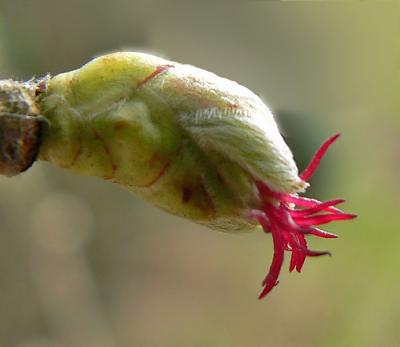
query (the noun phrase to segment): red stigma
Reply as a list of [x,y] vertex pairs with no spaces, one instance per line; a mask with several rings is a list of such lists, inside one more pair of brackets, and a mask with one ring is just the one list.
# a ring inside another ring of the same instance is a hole
[[[262,283],[263,289],[259,295],[259,300],[264,297],[279,283],[278,278],[283,264],[285,251],[291,251],[291,258],[289,268],[290,273],[295,269],[300,273],[307,256],[309,257],[325,255],[331,255],[326,251],[315,251],[309,249],[304,235],[312,235],[324,238],[336,238],[336,235],[320,229],[316,228],[317,225],[325,224],[339,220],[348,220],[357,217],[353,214],[348,214],[335,207],[346,201],[342,199],[335,199],[324,202],[295,195],[279,193],[272,191],[264,182],[258,181],[256,183],[259,192],[264,204],[262,210],[253,210],[250,214],[251,217],[258,220],[266,233],[271,232],[274,246],[274,253],[272,262],[270,266],[269,271]],[[310,179],[318,167],[320,162],[332,144],[341,136],[337,134],[328,139],[316,152],[307,168],[300,174],[300,178],[305,181]]]

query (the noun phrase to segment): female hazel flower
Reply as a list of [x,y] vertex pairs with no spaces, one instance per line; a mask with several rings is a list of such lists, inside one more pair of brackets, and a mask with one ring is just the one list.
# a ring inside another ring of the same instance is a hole
[[308,250],[305,234],[328,238],[336,236],[315,227],[336,220],[352,219],[354,215],[344,213],[335,207],[342,199],[323,202],[298,196],[308,187],[308,181],[328,147],[337,139],[337,135],[328,140],[317,153],[308,168],[300,176],[289,148],[280,134],[271,112],[257,96],[245,87],[204,70],[170,61],[145,53],[119,52],[99,57],[79,69],[35,82],[20,83],[8,80],[0,82],[0,132],[13,135],[1,137],[0,172],[10,176],[26,170],[36,158],[47,161],[78,174],[95,176],[117,183],[162,209],[171,213],[224,232],[246,232],[259,229],[260,224],[265,232],[271,232],[274,244],[274,256],[269,272],[264,281],[260,298],[264,297],[277,283],[285,251],[291,252],[290,270],[300,271],[307,256],[316,256],[328,253]]

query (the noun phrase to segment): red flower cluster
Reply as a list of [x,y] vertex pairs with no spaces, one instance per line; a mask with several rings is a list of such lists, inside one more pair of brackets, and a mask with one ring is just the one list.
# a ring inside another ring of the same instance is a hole
[[[324,202],[291,194],[285,194],[274,192],[263,182],[258,181],[257,185],[260,195],[264,202],[263,210],[252,210],[251,216],[259,221],[266,233],[271,232],[273,238],[274,248],[274,253],[272,262],[269,271],[267,275],[262,283],[263,289],[259,296],[260,299],[264,297],[279,283],[278,279],[284,259],[284,251],[291,251],[291,258],[289,272],[295,269],[300,272],[307,256],[312,256],[331,255],[326,251],[316,251],[308,249],[305,235],[313,235],[324,238],[336,238],[336,235],[317,228],[316,226],[339,220],[348,220],[357,217],[353,214],[348,214],[335,207],[337,205],[346,201],[342,199],[337,199]],[[311,177],[319,165],[320,161],[332,144],[337,140],[340,135],[338,134],[328,139],[319,149],[316,153],[308,166],[299,177],[303,180],[308,181]]]

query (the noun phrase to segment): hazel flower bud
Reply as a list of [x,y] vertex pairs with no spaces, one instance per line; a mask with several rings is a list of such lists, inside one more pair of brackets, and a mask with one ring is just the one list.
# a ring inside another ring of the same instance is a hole
[[291,152],[282,137],[272,114],[260,98],[248,89],[234,82],[190,65],[181,64],[143,53],[121,52],[99,57],[76,70],[58,75],[36,85],[35,94],[35,107],[48,124],[42,131],[39,158],[79,174],[99,177],[121,185],[163,210],[217,230],[228,232],[246,232],[258,229],[260,224],[266,232],[272,232],[274,244],[274,257],[260,297],[264,296],[277,284],[285,250],[293,253],[289,269],[300,271],[307,256],[327,254],[309,250],[304,235],[309,234],[327,238],[336,236],[316,228],[316,225],[355,217],[338,210],[335,206],[344,200],[333,200],[324,203],[297,196],[307,188],[309,179],[317,167],[321,158],[337,137],[332,137],[319,150],[308,168],[300,176]]
[[48,90],[40,105],[42,112],[52,125],[44,134],[40,158],[81,174],[98,176],[122,185],[167,211],[225,231],[244,231],[255,227],[242,212],[250,206],[256,206],[261,202],[254,186],[254,180],[266,181],[270,187],[279,192],[294,193],[304,190],[307,185],[299,176],[292,154],[282,138],[270,111],[256,95],[243,86],[201,69],[169,61],[147,54],[123,52],[99,57],[77,70],[56,76],[49,81]]

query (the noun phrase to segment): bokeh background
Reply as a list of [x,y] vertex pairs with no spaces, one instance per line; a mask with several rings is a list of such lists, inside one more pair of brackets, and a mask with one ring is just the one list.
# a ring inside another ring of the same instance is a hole
[[308,259],[301,275],[288,273],[286,263],[279,286],[263,301],[256,300],[260,284],[272,256],[270,235],[261,234],[232,235],[215,232],[161,212],[116,186],[94,178],[78,177],[40,162],[27,173],[12,179],[0,178],[0,347],[110,347],[153,346],[157,347],[318,346],[400,346],[400,235],[397,217],[399,213],[400,126],[399,69],[400,6],[394,1],[287,2],[199,3],[120,0],[106,1],[0,0],[0,78],[26,79],[73,69],[102,53],[127,49],[154,52],[178,61],[192,64],[237,81],[261,95],[277,116],[282,132],[294,151],[300,169],[304,167],[319,143],[337,131],[344,134],[318,170],[308,194],[323,199],[342,197],[348,199],[346,210],[358,213],[358,220],[333,225],[327,229],[341,235],[337,240],[311,240],[313,248],[331,249],[333,258]]

